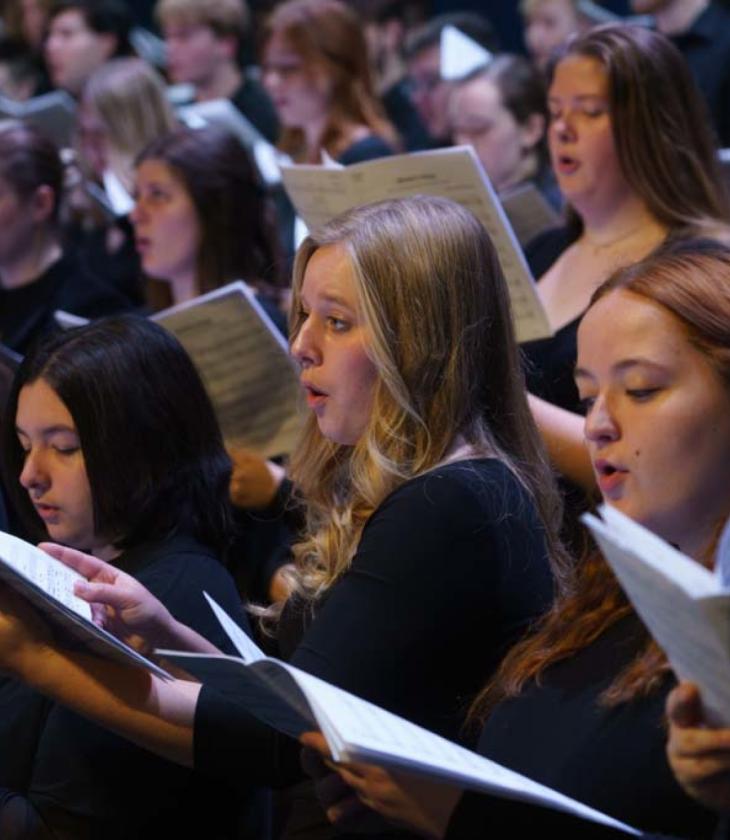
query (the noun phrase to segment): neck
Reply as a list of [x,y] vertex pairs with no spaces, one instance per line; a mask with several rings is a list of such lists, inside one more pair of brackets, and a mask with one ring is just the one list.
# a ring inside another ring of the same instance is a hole
[[111,544],[106,545],[94,548],[91,552],[95,557],[110,563],[118,557],[122,552]]
[[62,250],[55,235],[44,235],[38,247],[30,252],[26,252],[0,266],[0,287],[7,289],[14,289],[29,285],[37,279],[55,262],[62,256]]
[[196,85],[196,101],[204,101],[223,98],[230,98],[236,91],[242,82],[242,73],[233,62],[224,64],[217,68],[210,78]]
[[656,28],[663,34],[668,36],[684,33],[709,4],[709,0],[675,0],[664,7],[655,13]]
[[171,291],[174,305],[194,299],[199,293],[198,286],[195,274],[191,273],[179,276],[170,280]]
[[302,126],[302,130],[304,134],[306,146],[306,156],[308,162],[321,163],[322,142],[327,122],[327,115],[322,115],[321,119],[313,120],[306,125]]
[[706,527],[697,527],[691,534],[683,533],[680,540],[676,544],[680,551],[700,563],[711,567],[714,554],[716,550],[722,523],[718,524],[714,519],[711,523],[706,523]]
[[639,198],[632,193],[628,193],[621,201],[614,201],[603,207],[592,207],[588,210],[580,207],[579,211],[584,227],[583,237],[595,246],[606,246],[632,235],[646,234],[654,228],[658,234],[664,230]]

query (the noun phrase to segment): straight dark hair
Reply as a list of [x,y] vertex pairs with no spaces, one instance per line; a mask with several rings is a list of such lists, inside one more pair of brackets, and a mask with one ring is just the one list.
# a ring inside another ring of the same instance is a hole
[[10,497],[30,537],[48,537],[19,479],[25,458],[15,430],[19,390],[41,379],[53,389],[71,414],[78,433],[91,492],[95,533],[121,549],[185,532],[221,553],[226,549],[232,529],[229,497],[230,463],[212,407],[200,377],[182,345],[162,327],[142,317],[129,315],[100,320],[87,326],[48,336],[27,355],[17,372],[5,411],[2,432],[2,468]]
[[276,288],[284,285],[281,255],[276,232],[273,207],[268,200],[263,183],[248,152],[234,135],[218,126],[199,129],[179,128],[152,141],[138,156],[136,165],[148,160],[157,160],[166,164],[182,182],[195,208],[201,234],[196,274],[198,293],[209,292],[237,278]]
[[134,54],[130,40],[130,35],[134,21],[126,3],[119,0],[56,0],[51,5],[49,12],[49,22],[62,13],[69,11],[78,11],[82,16],[88,28],[95,33],[103,35],[113,35],[116,39],[116,45],[114,50],[113,57],[127,56]]
[[0,129],[0,179],[4,180],[21,199],[30,199],[41,186],[47,186],[52,190],[54,197],[54,205],[48,221],[53,225],[57,224],[64,183],[64,168],[57,146],[38,129],[30,124],[19,122],[12,122]]

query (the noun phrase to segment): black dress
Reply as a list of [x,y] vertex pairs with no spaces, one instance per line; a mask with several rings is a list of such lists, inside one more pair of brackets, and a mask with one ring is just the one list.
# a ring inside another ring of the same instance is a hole
[[[630,615],[610,627],[597,640],[573,656],[547,669],[539,684],[531,684],[517,697],[500,703],[486,722],[478,748],[483,755],[644,831],[690,838],[711,838],[717,818],[685,794],[672,775],[664,752],[667,736],[664,712],[665,699],[675,680],[668,676],[660,689],[645,697],[611,707],[600,704],[599,696],[645,645],[647,634],[637,617]],[[627,836],[561,813],[493,797],[466,793],[452,817],[448,838],[474,838],[486,836],[498,828],[512,837],[528,837],[551,830],[560,838],[595,838]]]
[[[531,500],[509,470],[495,459],[480,459],[441,466],[402,485],[386,499],[368,521],[349,571],[334,585],[312,619],[310,611],[291,603],[280,623],[280,653],[298,667],[449,738],[462,739],[465,714],[471,699],[492,673],[504,653],[551,601],[552,583],[541,524]],[[297,743],[258,724],[233,701],[204,686],[197,707],[195,725],[195,767],[227,779],[283,785],[299,777]],[[327,822],[308,781],[290,790],[285,837],[328,837],[338,833]]]
[[0,341],[21,355],[25,354],[39,337],[58,328],[53,316],[55,311],[60,309],[76,315],[92,318],[115,314],[129,309],[129,302],[112,288],[105,286],[82,268],[78,260],[72,254],[65,254],[55,262],[38,278],[31,283],[15,289],[0,289]]

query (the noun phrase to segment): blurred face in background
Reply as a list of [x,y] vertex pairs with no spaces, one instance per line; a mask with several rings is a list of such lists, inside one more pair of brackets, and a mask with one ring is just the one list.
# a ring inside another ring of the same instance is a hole
[[145,273],[153,277],[169,281],[173,284],[191,281],[195,278],[201,238],[201,230],[196,209],[183,181],[169,165],[162,160],[150,159],[142,162],[137,168],[135,183],[135,206],[130,216],[135,232],[135,242]]
[[449,116],[449,97],[452,85],[441,78],[441,51],[439,45],[434,45],[417,53],[408,60],[408,77],[412,101],[427,131],[436,142],[450,143],[451,128]]
[[90,103],[84,99],[78,112],[77,131],[81,155],[95,177],[100,180],[108,165],[108,133],[104,122]]
[[221,66],[235,58],[237,46],[235,38],[218,36],[206,23],[174,19],[163,21],[162,29],[167,53],[169,78],[174,83],[187,83],[195,85],[206,85],[216,74]]
[[540,142],[545,130],[544,117],[540,114],[531,115],[525,124],[519,124],[511,111],[504,104],[499,86],[487,78],[480,77],[454,87],[449,104],[454,142],[458,145],[472,145],[495,189],[499,191],[518,183],[535,174],[537,169],[535,147]]
[[566,41],[570,35],[579,30],[580,23],[573,0],[533,0],[523,5],[524,31],[525,40],[532,59],[541,69],[545,68],[554,50]]
[[42,0],[20,0],[21,12],[21,23],[23,39],[32,47],[34,51],[40,51],[45,34],[48,15]]
[[45,45],[45,59],[53,85],[64,89],[75,96],[79,96],[85,83],[95,70],[112,57],[117,45],[117,37],[109,33],[97,33],[89,28],[81,10],[69,9],[58,14],[51,20],[48,38]]
[[262,82],[276,109],[279,120],[282,125],[289,128],[304,128],[309,125],[319,125],[325,121],[329,109],[332,91],[332,82],[324,66],[311,64],[281,32],[273,32],[264,49]]

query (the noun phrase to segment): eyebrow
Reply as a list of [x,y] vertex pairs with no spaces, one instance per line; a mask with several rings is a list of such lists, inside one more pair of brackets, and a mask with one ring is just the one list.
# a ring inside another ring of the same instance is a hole
[[[613,366],[612,371],[619,373],[623,372],[628,369],[638,366],[650,367],[662,372],[667,370],[666,366],[660,363],[641,357],[636,357],[625,359]],[[594,378],[594,375],[589,370],[576,366],[574,370],[574,378],[582,377]]]
[[597,100],[608,104],[608,95],[596,93],[594,94],[578,94],[573,96],[561,97],[553,94],[548,96],[548,102],[561,101],[565,99],[577,101]]
[[[319,302],[332,303],[337,304],[350,310],[354,311],[355,307],[352,303],[347,301],[342,297],[333,292],[325,292],[319,297]],[[303,304],[309,306],[309,302],[302,294],[299,299]]]
[[[48,436],[57,433],[63,433],[67,432],[78,435],[78,431],[76,428],[67,426],[62,424],[57,424],[52,426],[47,427],[42,430],[43,436]],[[29,436],[21,427],[16,424],[15,429],[17,434],[21,434],[27,437]]]

